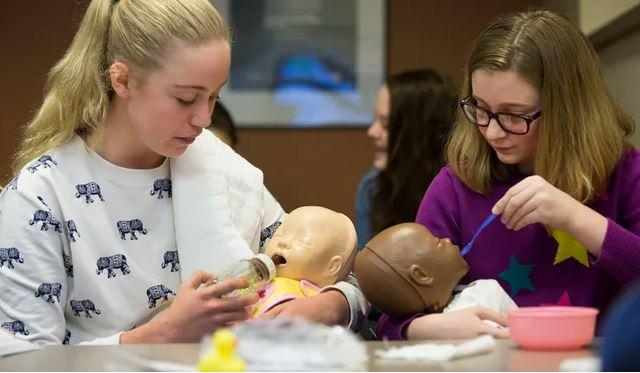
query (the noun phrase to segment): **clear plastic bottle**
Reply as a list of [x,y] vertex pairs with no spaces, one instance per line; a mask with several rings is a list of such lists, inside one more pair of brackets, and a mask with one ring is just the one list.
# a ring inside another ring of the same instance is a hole
[[224,271],[216,278],[207,282],[206,287],[226,280],[238,278],[248,278],[249,286],[243,289],[237,289],[222,296],[225,297],[230,297],[247,295],[251,293],[261,291],[265,285],[272,281],[276,275],[276,266],[269,256],[262,254],[258,254],[253,257],[241,260],[234,265]]

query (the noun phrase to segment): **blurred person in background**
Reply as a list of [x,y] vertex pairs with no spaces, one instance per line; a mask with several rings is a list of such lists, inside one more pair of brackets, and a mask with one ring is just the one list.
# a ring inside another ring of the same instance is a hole
[[372,169],[364,175],[359,184],[356,197],[356,225],[358,237],[358,249],[362,249],[369,239],[377,233],[395,224],[414,221],[421,200],[430,182],[440,169],[445,164],[443,150],[455,110],[456,98],[456,89],[451,79],[432,69],[419,69],[402,72],[390,77],[385,85],[380,88],[377,94],[375,106],[375,120],[366,132],[373,141],[375,149]]

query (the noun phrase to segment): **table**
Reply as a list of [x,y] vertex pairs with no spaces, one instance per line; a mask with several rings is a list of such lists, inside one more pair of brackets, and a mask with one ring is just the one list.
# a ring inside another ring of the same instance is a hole
[[[124,355],[175,362],[185,364],[195,364],[198,358],[199,344],[158,344],[154,345],[85,346],[51,346],[40,350],[14,355],[0,359],[0,371],[96,371],[119,370],[145,370],[145,368],[127,363]],[[369,359],[368,370],[373,371],[558,371],[560,363],[565,359],[594,356],[596,352],[598,341],[587,348],[571,351],[529,351],[518,349],[511,341],[499,340],[495,350],[490,353],[456,360],[441,364],[396,363],[374,359]],[[409,345],[417,342],[365,342],[370,358],[375,350],[391,346]]]

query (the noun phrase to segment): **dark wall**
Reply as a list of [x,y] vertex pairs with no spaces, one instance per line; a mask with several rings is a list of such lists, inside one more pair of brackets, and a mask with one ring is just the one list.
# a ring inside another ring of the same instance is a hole
[[41,102],[43,85],[47,74],[52,65],[62,56],[72,39],[83,13],[85,6],[80,6],[74,1],[22,0],[0,0],[0,164],[0,184],[9,172],[10,159],[16,150],[21,127],[31,118]]
[[[343,212],[353,217],[353,202],[359,177],[370,167],[372,147],[364,129],[288,130],[252,130],[241,130],[239,152],[264,171],[266,184],[287,211],[304,204],[323,205]],[[62,55],[70,42],[88,1],[12,0],[0,0],[0,88],[0,121],[2,132],[0,139],[0,176],[9,172],[10,157],[16,150],[20,127],[29,120],[42,98],[42,88],[48,70]],[[540,4],[538,0],[488,0],[482,1],[388,0],[388,71],[394,73],[409,68],[432,67],[448,73],[458,80],[470,43],[484,25],[497,14]]]

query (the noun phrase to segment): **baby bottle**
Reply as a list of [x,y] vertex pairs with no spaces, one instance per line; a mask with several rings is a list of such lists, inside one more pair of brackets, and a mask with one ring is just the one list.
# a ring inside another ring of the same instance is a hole
[[247,278],[249,285],[247,288],[237,289],[222,296],[225,297],[231,297],[247,295],[251,293],[261,291],[265,285],[272,281],[276,275],[276,266],[270,257],[264,254],[258,254],[250,258],[241,260],[225,270],[217,277],[207,282],[207,286],[215,284],[226,280],[238,278]]

